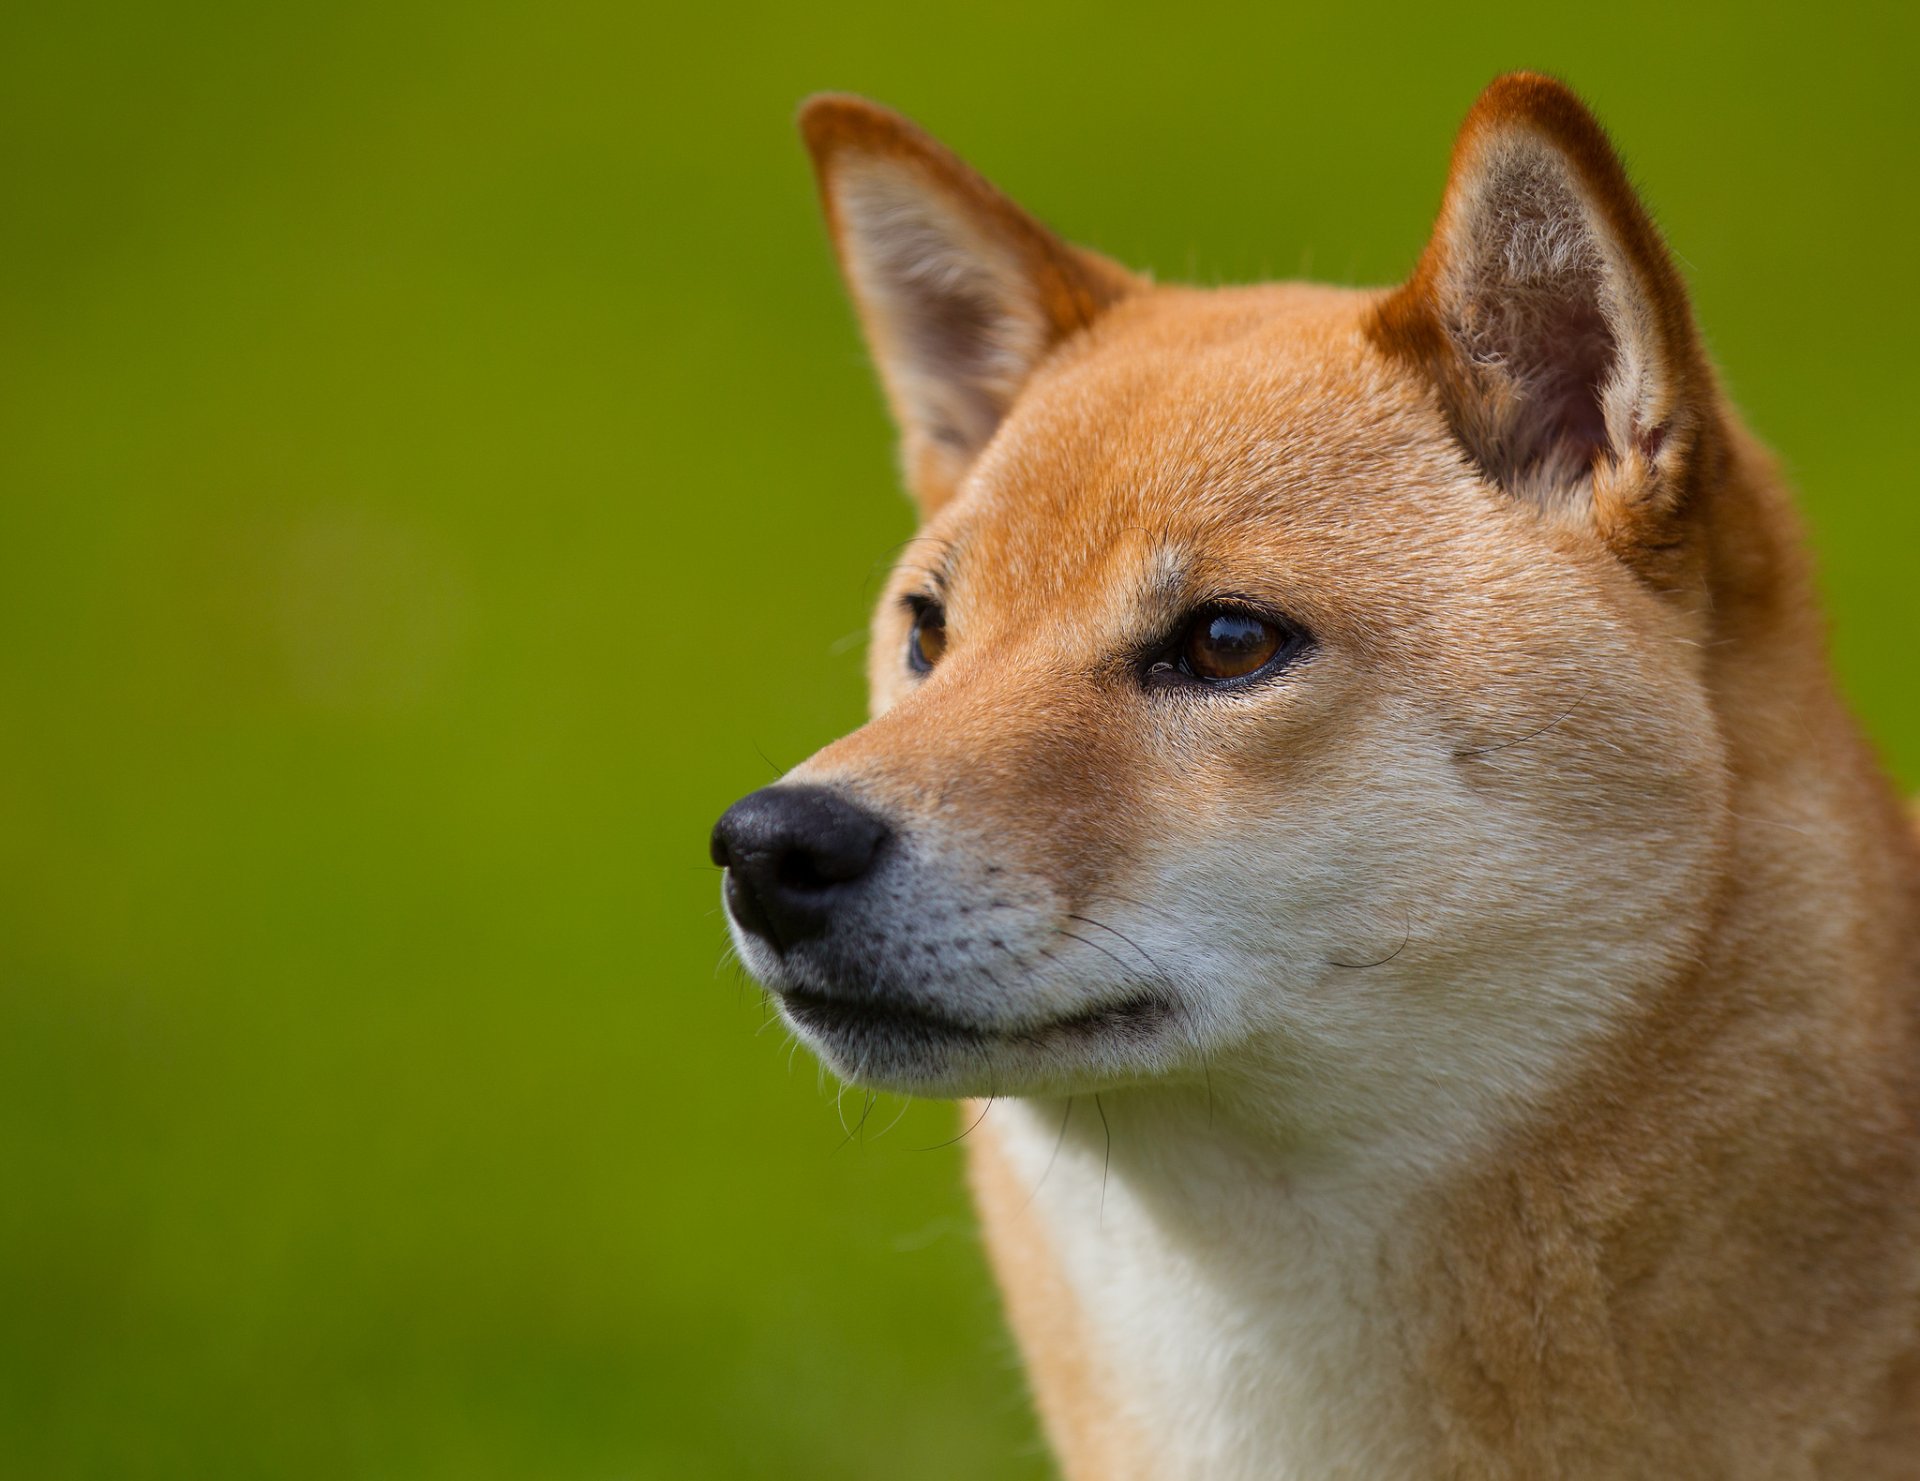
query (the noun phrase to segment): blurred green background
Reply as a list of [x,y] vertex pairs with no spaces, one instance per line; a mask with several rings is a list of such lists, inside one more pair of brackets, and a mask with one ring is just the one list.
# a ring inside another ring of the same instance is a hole
[[13,7],[0,32],[0,1474],[9,1477],[1009,1478],[1047,1474],[963,1204],[946,1107],[885,1105],[847,1145],[833,1097],[728,968],[705,832],[723,806],[859,719],[862,623],[879,562],[910,527],[881,407],[833,272],[790,114],[808,90],[858,89],[913,112],[1064,231],[1167,278],[1396,280],[1424,240],[1453,127],[1484,80],[1515,65],[1568,75],[1611,124],[1683,259],[1732,390],[1800,483],[1833,602],[1843,674],[1899,774],[1920,782],[1913,406],[1920,400],[1915,13],[1612,7],[1059,6],[692,8],[387,0],[380,4]]

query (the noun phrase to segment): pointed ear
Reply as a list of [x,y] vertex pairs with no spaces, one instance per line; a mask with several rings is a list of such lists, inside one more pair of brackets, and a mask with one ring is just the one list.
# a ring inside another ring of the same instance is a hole
[[1373,324],[1375,341],[1431,376],[1458,438],[1486,475],[1520,497],[1590,513],[1612,543],[1649,539],[1680,506],[1713,406],[1710,378],[1679,275],[1599,124],[1569,89],[1548,77],[1516,73],[1497,80],[1478,99],[1458,136],[1437,226],[1412,279],[1385,302]]
[[1134,287],[1134,279],[1114,264],[1059,240],[941,145],[904,118],[858,97],[825,94],[806,101],[798,121],[815,163],[826,215],[843,270],[903,438],[903,458],[910,488],[928,513],[946,500],[993,433],[1032,371],[1052,350]]

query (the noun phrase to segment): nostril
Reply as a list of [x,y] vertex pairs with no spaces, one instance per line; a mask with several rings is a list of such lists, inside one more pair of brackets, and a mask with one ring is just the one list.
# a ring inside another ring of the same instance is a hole
[[817,890],[830,883],[821,870],[816,858],[808,852],[798,851],[782,856],[775,864],[775,877],[780,884],[790,889]]
[[774,866],[774,878],[788,889],[826,889],[857,880],[870,869],[888,830],[870,813],[853,813],[835,817],[827,828],[815,828],[784,851]]
[[823,836],[817,836],[801,841],[780,856],[775,865],[775,879],[785,888],[802,891],[818,891],[859,879],[869,870],[885,832],[861,827],[851,827]]

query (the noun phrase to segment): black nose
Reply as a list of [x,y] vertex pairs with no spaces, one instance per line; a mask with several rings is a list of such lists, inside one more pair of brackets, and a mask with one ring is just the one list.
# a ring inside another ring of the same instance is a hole
[[725,892],[730,912],[741,927],[781,950],[824,931],[835,905],[869,873],[891,831],[882,819],[828,788],[802,785],[776,785],[755,792],[733,805],[718,822],[711,837],[711,859],[728,870]]

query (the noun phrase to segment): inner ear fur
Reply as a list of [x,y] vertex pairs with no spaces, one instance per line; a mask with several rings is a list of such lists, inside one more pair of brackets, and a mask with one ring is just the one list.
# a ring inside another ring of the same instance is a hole
[[1496,81],[1479,97],[1458,135],[1436,228],[1411,279],[1384,302],[1371,326],[1377,344],[1430,376],[1459,440],[1485,476],[1522,498],[1592,516],[1619,543],[1655,540],[1682,506],[1712,405],[1710,381],[1682,281],[1602,128],[1576,96],[1556,79],[1514,73]]
[[911,121],[861,98],[821,94],[804,104],[798,122],[815,164],[826,216],[842,269],[901,435],[907,484],[926,513],[946,502],[1034,370],[1051,352],[1133,288],[1136,280],[1115,264],[1062,241]]

